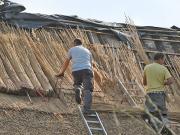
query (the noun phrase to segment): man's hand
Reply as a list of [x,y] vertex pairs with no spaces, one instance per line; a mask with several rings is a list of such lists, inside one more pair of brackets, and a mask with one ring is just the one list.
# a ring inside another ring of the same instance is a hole
[[71,59],[67,58],[66,59],[61,68],[59,73],[56,75],[54,76],[59,77],[63,77],[64,75],[64,73],[67,68],[69,64],[70,60]]
[[173,78],[171,77],[169,78],[164,81],[164,85],[171,85],[173,82]]
[[64,77],[64,73],[60,73],[58,74],[54,75],[57,77]]

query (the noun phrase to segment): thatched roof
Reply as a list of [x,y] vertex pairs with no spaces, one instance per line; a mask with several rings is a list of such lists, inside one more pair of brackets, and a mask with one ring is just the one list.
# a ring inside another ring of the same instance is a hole
[[[137,52],[137,48],[132,47],[131,50],[125,42],[121,42],[114,34],[110,33],[101,32],[82,29],[70,29],[63,28],[59,29],[33,30],[29,33],[28,31],[18,29],[1,24],[1,39],[0,43],[1,49],[0,53],[1,67],[1,92],[4,92],[17,94],[24,93],[27,91],[32,95],[40,95],[41,92],[44,95],[52,95],[53,91],[55,88],[56,79],[54,75],[57,73],[63,61],[66,56],[67,51],[71,46],[71,41],[76,37],[81,37],[86,47],[90,48],[94,56],[96,62],[95,73],[96,77],[95,81],[95,91],[100,91],[95,94],[107,97],[108,100],[114,102],[122,102],[123,99],[114,98],[112,92],[108,92],[108,89],[114,88],[114,93],[122,93],[125,91],[117,91],[119,85],[123,85],[117,83],[117,79],[125,83],[133,83],[135,80],[138,81],[139,85],[142,86],[141,81],[142,77],[143,59]],[[171,60],[173,61],[172,65],[168,65],[173,75],[178,79],[179,61],[179,54],[174,51],[170,53],[165,50],[167,46],[163,46],[168,58],[167,60]],[[70,74],[70,69],[69,69],[62,87],[66,89],[72,89],[72,78]],[[157,44],[149,44],[154,47],[154,49],[148,49],[149,43],[147,45],[144,39],[145,45],[142,41],[143,47],[145,47],[149,57],[153,55],[153,52],[160,51],[156,49]],[[133,86],[123,84],[127,89],[138,89]],[[142,97],[144,96],[141,90],[139,92],[139,96]],[[132,39],[127,39],[132,45],[133,43]],[[142,102],[144,101],[141,99],[137,99],[137,101]],[[127,29],[127,31],[122,31],[130,34]],[[115,82],[118,85],[113,85]],[[166,62],[169,64],[169,61]],[[131,104],[131,101],[128,102]],[[134,93],[130,90],[130,92]]]
[[[86,20],[73,16],[55,15],[51,16],[39,14],[20,13],[25,9],[22,5],[13,4],[8,8],[9,5],[0,6],[1,11],[0,36],[0,89],[2,100],[0,106],[9,106],[9,108],[23,108],[35,110],[64,113],[73,113],[75,107],[72,96],[74,93],[72,84],[73,84],[70,67],[66,72],[65,77],[57,82],[55,75],[59,70],[67,54],[68,49],[72,46],[72,42],[74,38],[81,38],[85,47],[89,48],[93,55],[95,63],[94,71],[95,77],[95,87],[93,99],[93,108],[99,111],[105,112],[111,110],[119,112],[119,108],[123,106],[127,109],[128,106],[142,107],[144,102],[144,89],[142,83],[142,75],[144,66],[151,61],[155,52],[163,52],[166,56],[166,65],[175,79],[175,84],[171,87],[166,88],[169,97],[168,106],[170,112],[179,111],[180,81],[179,83],[180,71],[180,31],[177,29],[173,29],[145,26],[134,26],[133,24],[107,23],[95,20]],[[11,97],[10,94],[14,94],[21,95],[28,94],[36,103],[32,105],[25,105],[24,100],[15,96]],[[105,125],[108,128],[114,126],[116,130],[107,129],[113,134],[118,132],[123,126],[111,121],[112,123]],[[39,96],[44,98],[53,97],[46,104],[38,98]],[[54,91],[61,95],[60,100],[61,103],[57,102]],[[113,115],[102,115],[104,120],[109,121]],[[74,116],[70,116],[76,119],[78,119]],[[67,104],[62,103],[64,100]],[[65,94],[65,100],[63,96]]]
[[[135,27],[131,24],[107,23],[96,20],[85,20],[75,16],[53,15],[53,16],[38,14],[21,13],[25,8],[21,5],[7,1],[5,1],[5,5],[1,5],[1,20],[6,22],[8,25],[1,23],[1,39],[0,44],[2,48],[0,52],[1,74],[0,83],[1,91],[4,92],[18,94],[27,92],[31,95],[52,95],[53,91],[55,88],[56,79],[54,76],[57,72],[63,61],[67,51],[71,46],[71,41],[76,37],[81,37],[84,41],[84,45],[91,48],[97,64],[95,69],[96,73],[96,87],[97,91],[102,91],[107,89],[111,89],[107,82],[115,82],[118,80],[113,77],[119,78],[120,82],[131,83],[136,80],[141,88],[141,82],[143,66],[150,61],[155,52],[160,52],[165,53],[167,58],[166,65],[169,69],[177,81],[176,90],[179,86],[179,73],[180,49],[179,45],[180,39],[179,31],[177,29],[173,29],[145,26],[142,27],[138,26]],[[69,68],[64,86],[72,88],[72,78],[70,75],[70,70]],[[119,84],[126,88],[122,93],[127,92],[126,89],[132,89],[130,85]],[[139,96],[143,98],[143,92],[139,90]],[[132,102],[130,97],[129,104],[137,104]],[[108,100],[114,95],[108,95]],[[143,102],[141,98],[138,101]],[[19,27],[27,29],[19,29]],[[179,95],[180,92],[176,91]],[[39,28],[37,29],[31,29],[33,28]],[[114,87],[120,87],[118,85]],[[116,67],[121,67],[120,69]]]

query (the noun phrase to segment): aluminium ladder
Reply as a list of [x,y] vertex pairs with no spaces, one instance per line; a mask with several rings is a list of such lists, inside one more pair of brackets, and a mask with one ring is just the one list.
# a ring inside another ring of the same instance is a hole
[[103,125],[99,116],[97,112],[95,110],[93,113],[87,114],[83,114],[82,110],[79,104],[78,107],[78,108],[80,112],[82,118],[85,124],[88,131],[89,135],[107,135],[107,133]]

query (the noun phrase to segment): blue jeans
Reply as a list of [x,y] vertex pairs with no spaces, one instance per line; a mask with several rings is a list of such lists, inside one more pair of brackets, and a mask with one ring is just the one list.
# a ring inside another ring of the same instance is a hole
[[[162,92],[157,92],[147,93],[147,94],[155,105],[156,105],[163,117],[167,117],[167,113],[166,102],[166,97],[165,92],[161,91]],[[145,105],[148,109],[151,114],[152,112],[152,114],[156,112],[157,111],[154,106],[152,106],[146,99]]]
[[72,73],[74,80],[74,86],[75,90],[77,88],[81,89],[84,88],[84,100],[83,98],[84,104],[84,109],[86,110],[90,110],[92,105],[92,98],[93,86],[94,88],[93,83],[93,72],[91,70],[87,69],[82,69],[84,70],[73,71]]

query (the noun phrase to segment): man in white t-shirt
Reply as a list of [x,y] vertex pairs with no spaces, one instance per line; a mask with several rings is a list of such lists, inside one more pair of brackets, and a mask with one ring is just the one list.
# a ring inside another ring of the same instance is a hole
[[58,77],[63,76],[65,71],[67,68],[71,59],[72,63],[72,73],[74,80],[75,98],[77,103],[80,104],[81,104],[82,87],[84,88],[84,103],[83,112],[86,113],[90,113],[91,111],[92,100],[93,84],[93,76],[92,59],[92,55],[90,51],[86,48],[82,46],[82,41],[79,39],[75,39],[74,42],[74,47],[70,48],[68,52],[68,55],[60,71],[56,76]]

